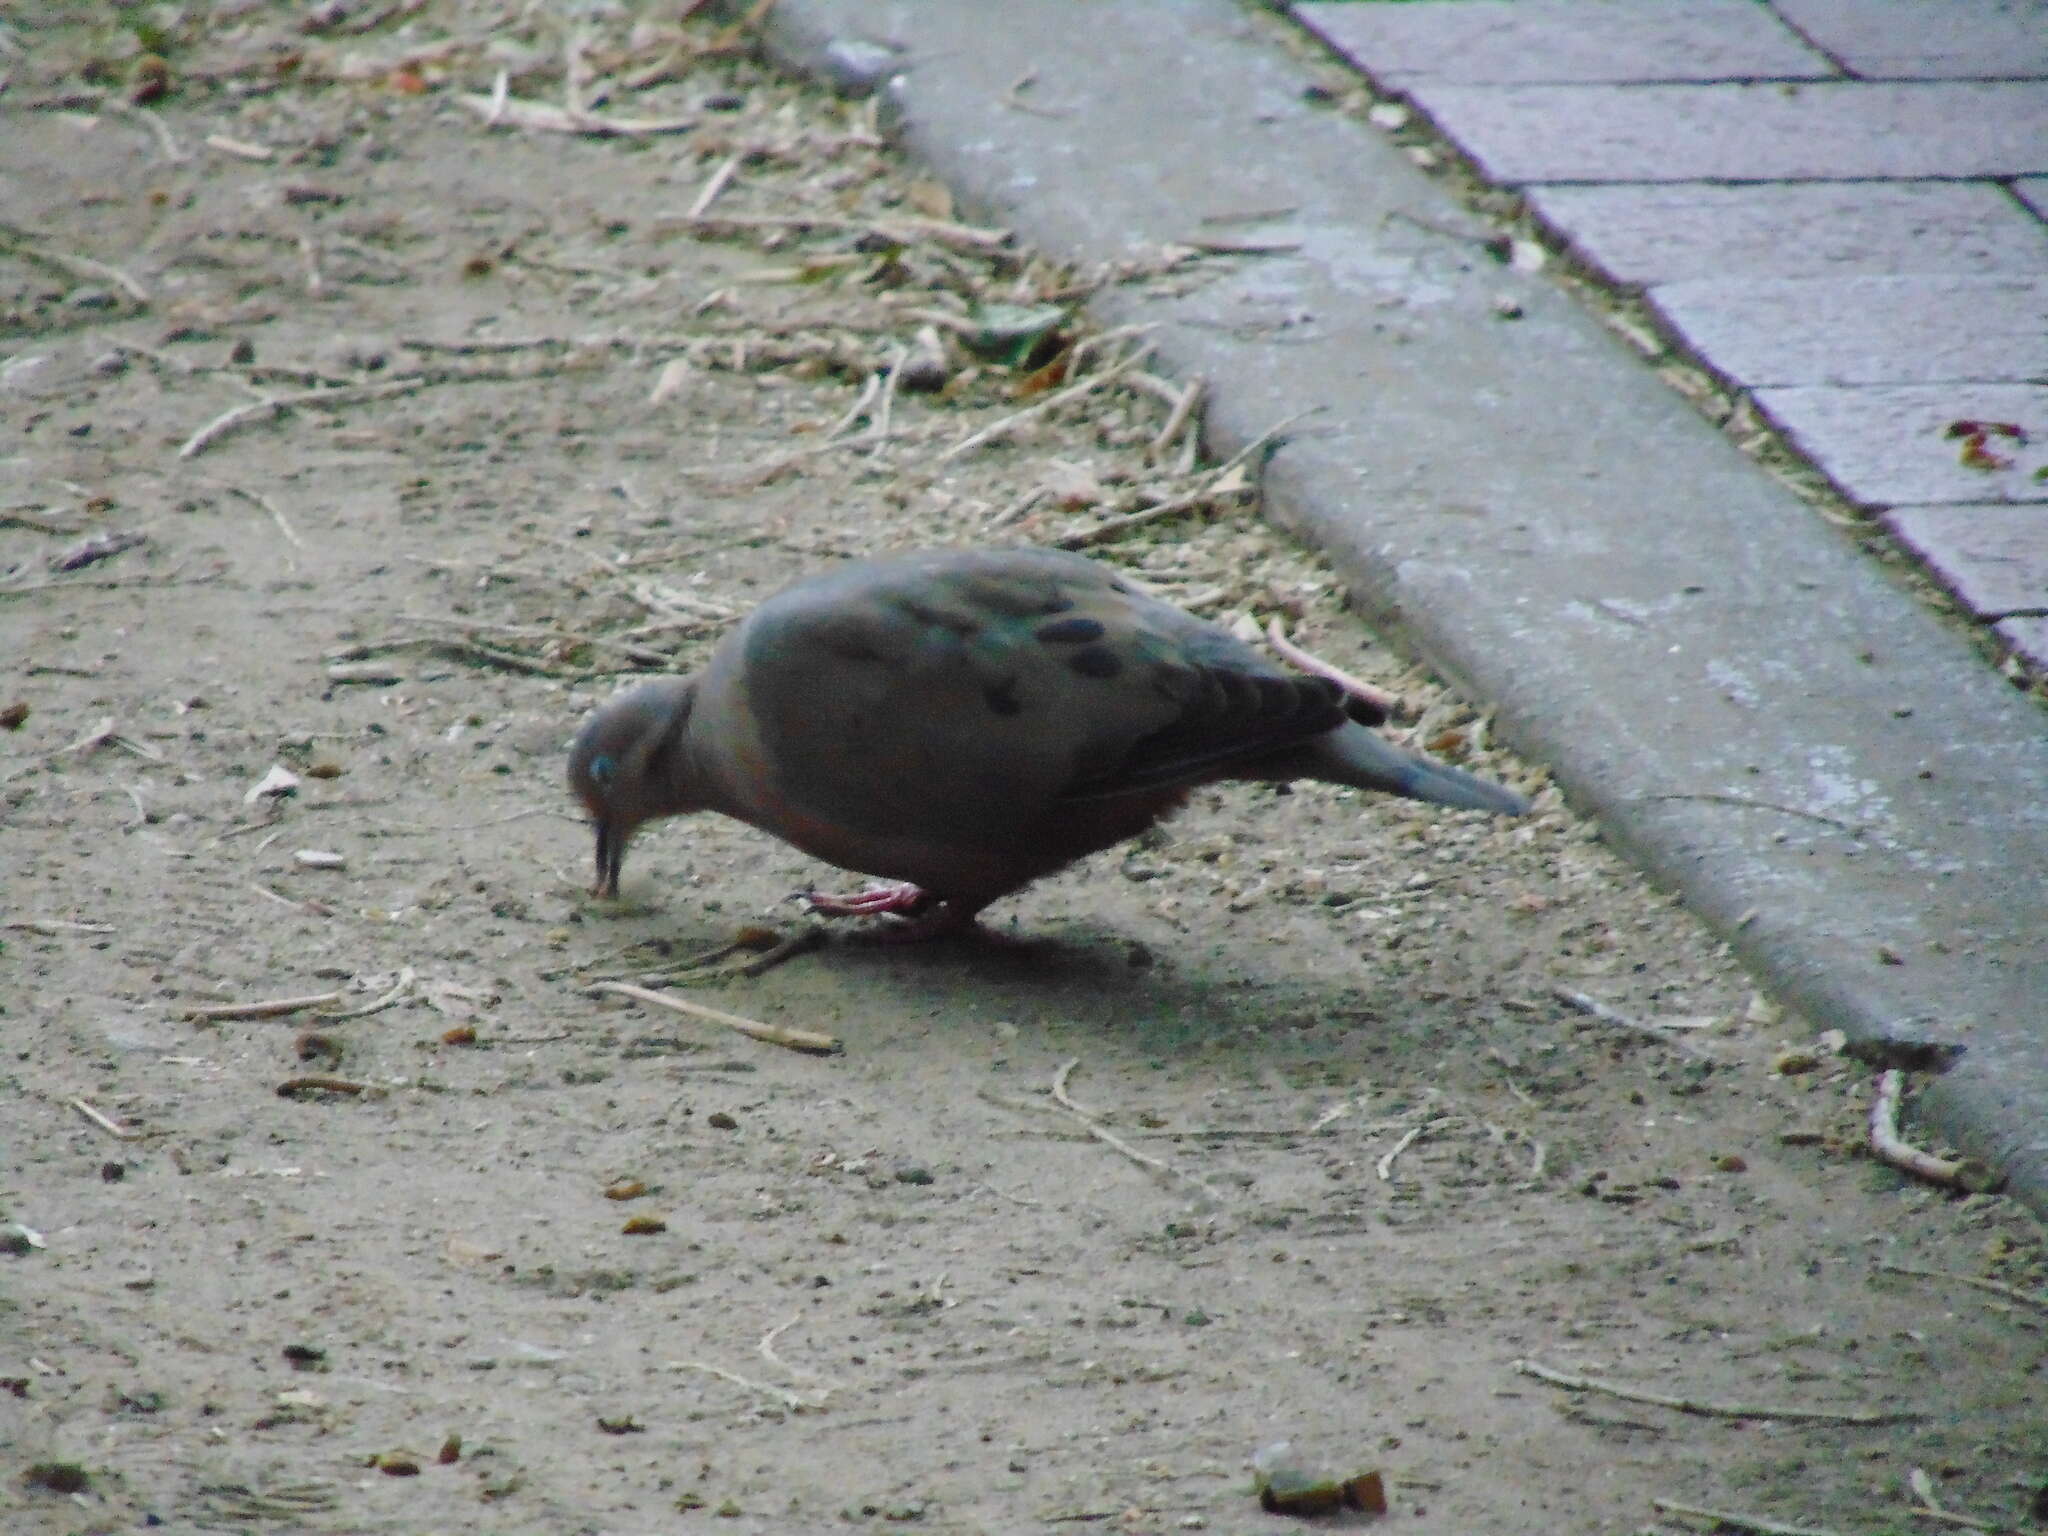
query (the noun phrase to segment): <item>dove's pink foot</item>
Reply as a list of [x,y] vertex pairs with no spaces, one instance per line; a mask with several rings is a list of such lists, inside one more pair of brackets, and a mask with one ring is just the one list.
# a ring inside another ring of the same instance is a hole
[[907,882],[874,885],[857,893],[838,895],[815,891],[803,892],[801,898],[812,913],[826,917],[893,915],[909,917],[925,912],[936,899],[921,887]]
[[905,943],[918,942],[974,929],[979,904],[972,908],[941,898],[910,882],[880,884],[847,896],[807,891],[801,896],[810,911],[820,916],[885,917],[897,920],[872,931],[869,936],[881,943]]

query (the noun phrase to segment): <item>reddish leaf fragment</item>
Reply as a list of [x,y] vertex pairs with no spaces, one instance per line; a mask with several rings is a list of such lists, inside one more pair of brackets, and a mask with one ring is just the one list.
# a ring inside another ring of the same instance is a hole
[[1959,452],[1959,462],[1963,467],[1984,472],[1992,472],[2011,468],[2014,462],[2010,457],[1993,452],[1986,445],[1985,437],[1980,433],[1965,439]]

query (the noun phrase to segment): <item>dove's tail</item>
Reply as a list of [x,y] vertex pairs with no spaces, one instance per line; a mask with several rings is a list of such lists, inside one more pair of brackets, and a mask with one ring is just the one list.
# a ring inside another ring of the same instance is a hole
[[1457,808],[1481,810],[1504,815],[1522,815],[1530,809],[1528,799],[1504,786],[1394,746],[1364,727],[1351,724],[1319,738],[1309,746],[1310,762],[1303,776]]

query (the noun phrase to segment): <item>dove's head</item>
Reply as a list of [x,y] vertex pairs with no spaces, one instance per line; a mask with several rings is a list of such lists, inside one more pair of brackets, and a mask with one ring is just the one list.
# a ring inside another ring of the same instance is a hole
[[585,724],[572,745],[569,763],[569,786],[593,818],[596,840],[596,895],[616,896],[625,849],[633,832],[642,822],[696,808],[699,802],[690,785],[684,744],[696,686],[695,678],[663,680],[641,686],[605,704]]

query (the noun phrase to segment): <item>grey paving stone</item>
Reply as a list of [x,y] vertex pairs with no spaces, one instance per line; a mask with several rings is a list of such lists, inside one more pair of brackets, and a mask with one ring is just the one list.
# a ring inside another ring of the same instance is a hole
[[1422,82],[1411,91],[1415,100],[1495,180],[1518,184],[1534,182],[1962,178],[2048,174],[2048,90],[2033,82],[1823,82],[1807,84],[1471,86]]
[[1912,550],[1973,616],[1989,619],[2048,611],[2048,506],[2003,504],[1901,507],[1883,518],[1893,535]]
[[1586,262],[1614,282],[1640,284],[1717,277],[1811,277],[1855,275],[2048,273],[2048,225],[1993,184],[1956,182],[1808,182],[1735,185],[1689,183],[1535,187],[1528,194],[1536,211]]
[[1833,77],[1841,71],[1753,0],[1690,0],[1684,5],[1612,4],[1602,0],[1442,0],[1407,4],[1303,3],[1291,7],[1296,18],[1369,75],[1400,89],[1425,79],[1477,84]]
[[2023,177],[2013,183],[2013,189],[2017,196],[2043,220],[2048,220],[2048,176]]
[[1776,11],[1855,74],[1866,77],[1928,79],[2007,78],[2048,75],[2048,0],[1838,0],[1771,0]]
[[[1939,385],[1846,388],[1804,387],[1759,390],[1755,397],[1766,414],[1853,499],[1866,506],[1886,507],[1915,504],[2006,502],[2048,503],[2048,483],[2033,476],[2048,460],[2048,387],[2019,385]],[[1962,466],[1957,441],[1945,435],[1950,424],[1961,419],[2004,421],[2020,425],[2031,435],[2029,444],[2009,452],[2015,467],[1990,473]]]
[[2015,652],[2033,668],[2048,672],[2048,617],[2026,617],[2005,620],[1994,626],[1994,632],[2009,650]]
[[1654,307],[1712,366],[1751,387],[1811,384],[1918,384],[1950,381],[2021,382],[2048,375],[2048,277],[1890,277],[1852,276],[1843,278],[1693,280],[1652,287],[1647,296]]

